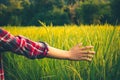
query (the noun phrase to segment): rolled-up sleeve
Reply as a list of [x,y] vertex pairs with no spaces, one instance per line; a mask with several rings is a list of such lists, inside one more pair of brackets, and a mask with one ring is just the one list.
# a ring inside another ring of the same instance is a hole
[[48,51],[48,48],[46,43],[42,42],[36,42],[22,36],[14,36],[8,32],[0,28],[0,51],[10,51],[15,53],[19,55],[22,55],[28,58],[33,59],[38,58],[42,58],[46,56]]

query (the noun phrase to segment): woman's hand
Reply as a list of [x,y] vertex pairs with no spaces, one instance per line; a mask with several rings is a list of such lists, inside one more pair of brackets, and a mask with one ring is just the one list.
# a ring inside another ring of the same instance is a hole
[[95,51],[91,51],[91,48],[92,50],[93,46],[88,46],[82,47],[82,44],[79,44],[77,45],[68,51],[68,59],[71,60],[82,60],[91,61],[93,57],[93,56],[95,53]]

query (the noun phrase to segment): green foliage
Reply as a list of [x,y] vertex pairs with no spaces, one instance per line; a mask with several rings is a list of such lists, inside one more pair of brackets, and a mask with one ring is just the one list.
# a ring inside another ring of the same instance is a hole
[[82,0],[0,0],[0,25],[25,25],[23,26],[30,25],[35,25],[39,26],[38,20],[40,20],[44,22],[48,25],[52,23],[54,24],[52,25],[56,25],[73,24],[78,24],[76,25],[83,24],[103,24],[107,23],[112,24],[120,23],[120,21],[119,0]]
[[[82,7],[82,11],[83,23],[88,24],[96,23],[96,20],[99,20],[99,16],[97,15],[99,15],[98,10],[99,12],[99,6],[95,4],[89,3],[85,4],[84,4],[80,7]],[[99,23],[98,21],[97,23]]]
[[[68,14],[66,13],[63,10],[59,9],[60,8],[54,7],[54,9],[53,10],[50,10],[46,12],[39,13],[35,15],[34,18],[32,19],[32,22],[29,23],[36,24],[36,25],[41,25],[36,21],[41,20],[41,21],[46,23],[46,25],[50,25],[52,23],[53,25],[64,25],[64,24],[68,24],[69,23],[69,17],[68,17]],[[33,22],[33,23],[32,22]]]
[[111,10],[109,4],[110,3],[99,3],[95,2],[97,3],[91,1],[90,2],[86,2],[82,3],[81,4],[77,9],[76,7],[76,17],[79,25],[80,24],[103,24],[107,22],[110,23],[111,18],[110,20],[111,16]]
[[113,18],[116,22],[116,24],[120,24],[120,7],[119,3],[120,5],[120,0],[111,0],[111,6],[113,17]]

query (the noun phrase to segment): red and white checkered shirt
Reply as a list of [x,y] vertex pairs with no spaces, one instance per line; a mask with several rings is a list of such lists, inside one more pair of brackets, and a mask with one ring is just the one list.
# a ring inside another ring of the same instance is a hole
[[43,42],[35,42],[28,39],[22,36],[14,36],[8,32],[0,28],[0,80],[4,80],[4,72],[3,68],[2,59],[1,53],[6,51],[10,51],[19,55],[22,55],[28,58],[32,59],[41,58],[45,57],[48,51],[48,49],[47,45]]

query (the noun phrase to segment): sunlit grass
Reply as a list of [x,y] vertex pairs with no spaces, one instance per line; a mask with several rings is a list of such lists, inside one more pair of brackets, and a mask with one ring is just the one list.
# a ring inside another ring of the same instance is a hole
[[9,53],[4,55],[4,64],[6,80],[116,80],[120,79],[120,27],[118,26],[113,26],[109,25],[105,24],[107,25],[89,25],[73,26],[69,25],[52,27],[52,26],[37,27],[33,26],[29,27],[5,27],[3,28],[7,30],[14,35],[22,35],[32,40],[37,41],[44,41],[48,43],[49,45],[62,49],[68,50],[73,46],[81,42],[82,42],[84,46],[87,45],[93,45],[96,53],[94,57],[92,62],[78,61],[59,60],[55,59],[48,59],[46,58],[38,60],[31,60],[21,56],[14,55]]

